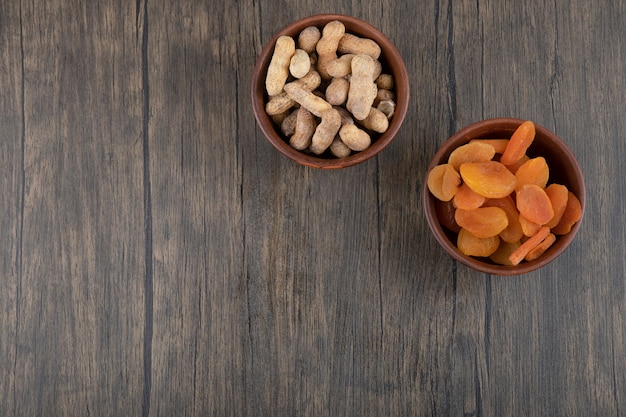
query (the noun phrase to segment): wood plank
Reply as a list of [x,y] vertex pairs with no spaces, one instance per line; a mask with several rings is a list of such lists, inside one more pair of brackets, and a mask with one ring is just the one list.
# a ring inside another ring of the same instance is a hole
[[249,82],[244,72],[253,59],[252,39],[242,38],[239,33],[250,33],[247,27],[254,7],[250,4],[191,2],[147,2],[147,72],[149,79],[149,142],[153,248],[154,252],[153,301],[152,385],[149,411],[151,415],[241,415],[245,413],[248,395],[258,388],[248,386],[243,374],[251,362],[247,306],[246,267],[244,260],[246,226],[243,216],[242,174],[241,154],[253,129],[253,122],[241,108],[249,106]]
[[112,4],[85,4],[81,2],[50,2],[44,4],[24,3],[11,17],[22,24],[23,45],[24,169],[23,223],[18,270],[17,315],[12,343],[16,348],[14,359],[13,413],[17,415],[134,414],[140,411],[143,376],[141,347],[143,330],[143,215],[140,64],[135,34],[135,11],[132,7],[119,9]]
[[2,336],[0,346],[0,376],[0,399],[0,415],[10,415],[16,407],[16,399],[13,393],[17,383],[15,376],[16,355],[18,348],[16,335],[18,323],[17,305],[21,290],[20,286],[21,258],[23,187],[23,134],[22,91],[21,87],[22,75],[20,13],[19,4],[12,2],[0,4],[0,60],[2,64],[0,72],[0,164],[2,174],[0,178],[0,213],[0,228],[3,232],[3,237],[0,241],[0,253],[4,254],[0,267],[3,289],[0,293],[0,332]]
[[[383,376],[386,389],[380,393],[385,396],[385,407],[378,412],[393,415],[451,415],[451,382],[454,362],[458,357],[459,346],[451,336],[462,319],[459,314],[458,266],[438,245],[425,222],[421,198],[422,189],[425,184],[427,166],[437,149],[455,129],[457,114],[454,98],[455,92],[450,77],[450,37],[454,28],[452,11],[445,2],[436,2],[429,7],[402,10],[402,5],[390,5],[388,18],[380,19],[379,26],[393,41],[405,60],[411,83],[411,102],[407,119],[395,141],[379,157],[379,184],[381,227],[380,254],[381,258],[382,308],[385,320]],[[406,27],[420,28],[407,36]]]
[[[520,280],[504,280],[494,277],[486,280],[485,305],[478,301],[473,291],[468,296],[460,292],[461,288],[472,290],[476,285],[476,274],[464,268],[459,268],[457,302],[474,306],[469,312],[458,309],[458,317],[466,318],[466,323],[458,322],[454,333],[455,344],[466,345],[453,360],[453,391],[463,393],[450,404],[455,412],[507,415],[538,414],[547,409],[560,413],[615,414],[619,408],[615,369],[609,356],[603,356],[601,345],[615,347],[614,335],[624,335],[620,314],[612,314],[609,325],[589,311],[574,312],[584,306],[601,305],[606,294],[605,282],[598,288],[593,277],[602,275],[612,282],[611,288],[623,288],[624,264],[617,263],[615,272],[606,268],[604,253],[588,264],[589,257],[585,255],[583,228],[580,236],[564,256],[547,267]],[[532,119],[556,131],[568,142],[581,145],[583,141],[570,141],[570,135],[594,135],[585,107],[602,108],[602,102],[593,99],[580,84],[562,85],[567,77],[577,80],[585,79],[585,67],[598,65],[593,56],[578,53],[572,57],[573,49],[561,45],[563,37],[574,44],[590,42],[590,32],[577,30],[574,21],[585,26],[595,26],[592,21],[611,21],[608,15],[598,16],[602,9],[590,10],[543,7],[541,15],[531,13],[532,8],[518,4],[513,8],[478,9],[475,13],[479,22],[481,15],[500,21],[501,25],[471,25],[455,28],[455,38],[481,40],[484,44],[466,45],[455,43],[455,60],[465,78],[456,77],[457,109],[466,109],[471,119],[460,124],[459,128],[475,119],[504,115]],[[587,150],[581,146],[573,149],[579,156],[584,169]],[[616,158],[601,151],[600,158],[609,164],[617,163]],[[473,20],[472,9],[462,9],[457,14]],[[591,89],[604,95],[613,88],[599,87]],[[623,244],[611,255],[623,259]],[[601,49],[600,45],[582,49],[589,52]],[[624,187],[620,182],[603,182],[618,187]],[[472,71],[478,64],[482,67],[482,73]],[[616,345],[623,350],[623,336]],[[602,30],[621,30],[607,25]],[[494,384],[495,381],[507,380],[508,384]],[[515,381],[506,378],[512,373],[516,375]],[[510,89],[497,88],[510,83]],[[623,291],[618,291],[619,299],[623,300]],[[624,102],[621,96],[612,103]],[[593,345],[596,349],[586,350],[587,345]],[[478,107],[476,97],[483,99]],[[590,101],[580,100],[581,94]],[[476,113],[482,107],[483,116]],[[492,315],[499,310],[505,314]],[[519,49],[509,46],[518,43]],[[592,187],[590,197],[596,193]],[[588,287],[591,294],[583,292]]]
[[[379,409],[382,405],[378,375],[382,356],[382,333],[378,247],[377,168],[376,159],[341,171],[322,171],[298,166],[272,149],[258,131],[256,135],[256,149],[243,149],[244,171],[244,192],[247,197],[244,207],[246,236],[252,365],[247,374],[249,386],[260,387],[250,393],[248,415],[307,415],[364,413],[368,408]],[[277,21],[273,9],[261,8],[260,37],[264,43],[286,23],[281,19]],[[310,6],[284,11],[302,16],[317,13]]]
[[[590,310],[578,315],[573,309],[601,304],[606,292],[589,281],[584,288],[596,288],[597,295],[581,297],[566,277],[595,281],[593,276],[611,277],[611,288],[618,289],[618,299],[623,301],[623,233],[616,245],[606,249],[619,261],[606,270],[605,255],[596,250],[589,265],[580,238],[559,261],[521,281],[482,276],[460,265],[454,269],[453,305],[454,321],[443,341],[433,352],[452,352],[448,360],[440,360],[451,368],[442,378],[450,386],[442,392],[431,391],[440,412],[448,414],[538,415],[545,409],[608,414],[619,409],[619,389],[624,386],[621,378],[609,355],[588,357],[566,346],[593,345],[596,356],[605,348],[623,350],[623,321],[618,309],[612,307],[609,322],[600,321]],[[427,103],[437,103],[441,112],[448,116],[454,127],[435,136],[442,129],[432,125],[432,107],[417,105],[418,119],[429,136],[424,138],[419,131],[409,135],[423,148],[468,124],[486,117],[510,116],[532,118],[564,135],[593,135],[589,128],[596,122],[579,118],[588,104],[580,98],[580,89],[575,84],[562,88],[564,76],[576,80],[585,79],[585,67],[590,66],[601,72],[610,56],[622,56],[619,46],[590,45],[585,51],[607,50],[605,59],[597,61],[559,43],[565,38],[577,45],[596,41],[623,29],[604,25],[605,35],[578,30],[576,26],[601,27],[600,22],[612,21],[608,14],[622,15],[624,11],[596,8],[595,14],[583,9],[542,8],[542,14],[530,16],[531,6],[519,4],[514,9],[460,4],[451,9],[442,2],[437,10],[438,34],[435,57],[446,56],[445,61],[436,60],[436,74],[420,71],[414,82]],[[381,173],[390,172],[389,178],[415,178],[416,162],[396,163],[415,153],[390,147],[381,157]],[[594,395],[590,385],[582,394],[577,388],[567,389],[577,384],[568,375],[574,372],[582,382],[591,364],[604,364],[603,371],[591,372],[605,395]],[[620,91],[616,85],[607,88],[599,83],[590,95],[597,95],[595,120],[603,119],[607,91]],[[381,189],[383,202],[399,201],[397,211],[402,214],[401,203],[412,198],[411,190],[398,195],[398,191]],[[602,152],[591,166],[601,166],[600,159],[610,163],[603,175],[617,169],[619,151],[610,156]],[[623,205],[610,205],[617,212],[604,218],[607,225],[623,217]],[[602,181],[613,189],[610,195],[623,196],[623,181]],[[585,165],[584,141],[570,141]],[[570,333],[557,326],[574,318],[579,321],[571,324],[577,331]],[[441,94],[429,96],[432,83],[445,87]],[[420,245],[400,242],[390,245],[395,249],[416,247]],[[429,39],[429,24],[421,21],[418,26]],[[388,224],[404,224],[406,219],[390,217]],[[621,118],[610,122],[611,127],[624,125]],[[579,301],[569,304],[565,294],[571,294]],[[417,53],[407,46],[409,61]],[[559,25],[552,31],[543,30],[557,21]],[[623,97],[613,96],[611,102],[623,103]],[[615,80],[607,74],[595,80]],[[430,156],[426,153],[422,162],[425,167]],[[574,403],[559,401],[565,395]],[[521,48],[505,47],[517,42]],[[512,373],[516,375],[515,381],[507,378]],[[595,213],[603,210],[594,206]]]

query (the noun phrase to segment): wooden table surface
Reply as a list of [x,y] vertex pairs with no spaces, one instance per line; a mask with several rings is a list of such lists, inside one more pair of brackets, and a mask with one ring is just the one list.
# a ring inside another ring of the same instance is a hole
[[[0,253],[0,416],[626,416],[626,242],[625,225],[626,3],[616,0],[549,2],[539,0],[395,2],[383,0],[319,2],[161,0],[113,1],[1,1],[0,6]],[[469,124],[490,117],[528,118],[558,133],[578,158],[587,182],[587,206],[581,229],[562,257],[537,272],[517,277],[490,276],[470,270],[444,253],[427,228],[420,196],[427,164],[447,136]],[[264,44],[288,22],[317,13],[342,13],[362,18],[386,33],[404,57],[411,83],[409,114],[396,140],[377,157],[345,170],[325,171],[302,167],[278,153],[263,136],[252,114],[250,83],[253,66]]]

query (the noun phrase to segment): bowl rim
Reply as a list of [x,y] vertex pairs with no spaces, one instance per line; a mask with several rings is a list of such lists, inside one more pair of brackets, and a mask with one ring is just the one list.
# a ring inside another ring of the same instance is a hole
[[[393,42],[381,31],[369,23],[356,17],[342,14],[317,14],[296,20],[279,30],[264,46],[255,64],[252,75],[250,92],[252,101],[253,113],[258,125],[266,138],[281,154],[302,165],[314,168],[329,169],[337,169],[357,165],[375,156],[390,144],[396,137],[407,115],[410,96],[410,86],[408,74],[403,58]],[[276,40],[281,36],[286,35],[293,36],[292,33],[298,33],[305,28],[312,25],[320,27],[324,24],[337,19],[349,27],[361,27],[363,34],[378,42],[382,50],[383,61],[392,61],[398,63],[388,69],[394,76],[396,86],[405,86],[402,90],[402,94],[396,94],[396,107],[394,116],[390,121],[389,128],[374,141],[366,150],[355,153],[345,158],[322,158],[299,151],[290,146],[278,133],[271,119],[265,112],[265,105],[266,93],[264,87],[264,79],[266,70],[272,55]]]
[[[426,180],[422,187],[422,201],[424,206],[425,216],[429,227],[436,240],[450,256],[468,267],[477,271],[500,276],[512,276],[526,274],[544,267],[553,261],[563,252],[567,249],[579,230],[584,216],[586,203],[586,190],[584,176],[575,156],[565,142],[555,133],[540,125],[535,123],[536,134],[544,137],[557,144],[562,151],[563,157],[573,168],[573,177],[572,182],[579,184],[580,189],[576,195],[581,202],[582,215],[580,220],[574,225],[569,233],[558,237],[559,245],[553,246],[541,256],[535,260],[521,263],[516,266],[506,266],[482,262],[480,259],[464,255],[460,252],[455,244],[448,238],[444,228],[438,220],[435,205],[435,197],[429,192]],[[493,125],[507,126],[512,129],[526,120],[517,118],[489,118],[472,123],[453,134],[440,146],[428,165],[426,174],[436,165],[442,161],[444,156],[453,149],[448,147],[457,142],[461,142],[456,147],[468,142],[472,139],[477,138],[477,134],[491,132]]]

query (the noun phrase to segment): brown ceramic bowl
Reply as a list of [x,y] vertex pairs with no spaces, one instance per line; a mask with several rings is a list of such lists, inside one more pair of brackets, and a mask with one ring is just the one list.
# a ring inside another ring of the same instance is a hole
[[[423,190],[423,200],[427,222],[436,239],[448,254],[465,265],[477,271],[496,275],[507,276],[525,274],[543,267],[557,258],[568,246],[574,238],[580,226],[581,222],[575,224],[569,234],[557,237],[556,242],[541,256],[533,261],[528,262],[524,261],[516,266],[504,266],[493,263],[487,258],[479,258],[466,256],[457,249],[456,243],[457,235],[443,226],[438,217],[436,206],[436,199],[429,191],[425,184]],[[572,152],[558,136],[543,127],[535,124],[536,134],[534,141],[527,153],[529,157],[543,156],[546,160],[550,169],[549,183],[558,183],[564,185],[579,198],[584,214],[585,202],[585,187],[583,174]],[[428,172],[436,165],[446,162],[451,152],[458,147],[476,138],[508,138],[524,120],[509,118],[498,118],[477,122],[461,130],[448,139],[435,154],[428,168]]]
[[[328,169],[342,168],[358,164],[371,158],[383,150],[396,136],[403,122],[407,112],[409,100],[409,83],[407,71],[401,55],[389,39],[377,29],[365,21],[350,16],[334,14],[322,14],[304,18],[290,24],[274,35],[263,49],[256,63],[253,73],[251,85],[251,94],[254,115],[260,128],[269,141],[277,150],[297,163],[310,167]],[[265,88],[266,72],[272,57],[276,40],[283,35],[288,35],[297,40],[298,34],[305,28],[309,26],[316,26],[321,30],[325,24],[334,20],[340,20],[344,25],[347,33],[351,33],[357,36],[372,39],[381,47],[381,55],[379,59],[383,66],[383,72],[392,74],[394,78],[396,98],[396,108],[388,129],[384,134],[372,135],[372,144],[365,150],[340,159],[326,153],[319,155],[309,154],[292,148],[278,127],[266,113],[265,108],[268,98]]]

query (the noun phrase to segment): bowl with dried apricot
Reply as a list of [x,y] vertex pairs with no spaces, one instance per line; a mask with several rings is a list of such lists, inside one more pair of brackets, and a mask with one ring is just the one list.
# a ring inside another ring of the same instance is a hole
[[303,18],[291,23],[276,33],[263,49],[257,60],[252,76],[251,93],[254,116],[264,135],[279,152],[300,164],[314,168],[333,169],[356,165],[377,155],[395,138],[406,116],[410,92],[408,74],[401,55],[389,38],[371,24],[351,16],[336,14],[321,14]]
[[585,187],[583,174],[573,153],[556,134],[529,120],[510,118],[497,118],[477,122],[466,127],[450,137],[436,153],[428,168],[426,183],[423,189],[423,199],[426,218],[433,235],[446,252],[464,265],[481,272],[504,276],[525,274],[543,267],[557,258],[573,240],[580,226],[585,207]]

